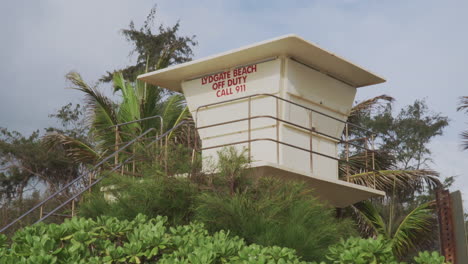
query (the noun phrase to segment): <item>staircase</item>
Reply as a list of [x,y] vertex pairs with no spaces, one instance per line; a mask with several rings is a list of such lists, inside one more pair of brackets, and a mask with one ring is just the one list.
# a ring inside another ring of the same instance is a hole
[[[75,216],[75,204],[83,194],[101,181],[106,175],[99,175],[103,168],[103,165],[108,165],[107,162],[113,158],[117,160],[118,155],[126,150],[136,142],[140,140],[151,132],[157,130],[154,128],[150,128],[139,135],[116,150],[111,154],[104,158],[94,165],[88,174],[84,174],[76,178],[25,212],[20,216],[0,229],[0,233],[4,233],[13,227],[25,222],[35,215],[38,216],[37,220],[33,220],[32,224],[39,223],[52,216],[60,217],[61,219]],[[182,126],[187,124],[188,121],[183,121],[164,133],[162,133],[145,146],[149,147],[160,142],[163,147],[162,141],[172,132]],[[110,170],[106,170],[106,172],[113,172],[117,171],[127,164],[135,161],[135,153],[134,153],[122,162],[116,164]],[[49,212],[44,211],[45,206],[53,201],[60,203],[52,208]],[[71,205],[71,215],[69,214],[60,213],[59,210],[68,205]],[[60,197],[65,193],[72,193],[64,202],[58,201]],[[79,185],[80,181],[87,183],[76,191],[76,185]],[[120,125],[125,125],[129,123],[119,124]],[[93,179],[93,175],[97,176]],[[147,118],[138,121],[146,120]],[[167,158],[167,153],[164,157]]]

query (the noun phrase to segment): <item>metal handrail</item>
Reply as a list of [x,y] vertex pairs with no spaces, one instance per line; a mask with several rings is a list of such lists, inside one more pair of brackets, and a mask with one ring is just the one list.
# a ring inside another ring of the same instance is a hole
[[227,100],[219,102],[212,103],[204,105],[198,107],[196,111],[198,118],[198,111],[202,108],[204,108],[216,105],[228,103],[235,101],[252,98],[253,97],[264,96],[268,96],[273,97],[277,99],[291,104],[302,108],[321,115],[332,119],[341,123],[350,125],[365,131],[366,132],[373,134],[371,135],[376,135],[375,133],[367,129],[362,127],[355,124],[344,121],[332,116],[321,112],[302,105],[275,95],[266,93],[259,93],[257,94],[256,94],[240,97]]
[[288,124],[292,126],[306,130],[337,141],[340,143],[343,143],[348,144],[357,148],[363,149],[372,152],[376,150],[369,149],[365,147],[353,143],[349,143],[349,141],[345,141],[339,138],[318,131],[313,128],[311,129],[294,123],[286,120],[269,115],[256,115],[258,116],[254,116],[228,121],[218,123],[199,127],[197,127],[198,130],[203,129],[209,128],[217,126],[220,126],[232,123],[251,120],[251,119],[264,118],[268,118]]
[[[34,223],[35,224],[41,222],[53,214],[67,204],[72,201],[79,196],[102,180],[105,176],[102,176],[102,177],[94,181],[94,182],[87,186],[82,190],[55,208],[47,214],[45,215]],[[149,144],[147,145],[150,146],[163,138],[171,132],[176,129],[183,124],[188,122],[184,120],[169,130],[167,131]],[[131,160],[133,156],[131,156],[121,164],[115,168],[111,170],[111,172],[116,170],[122,166],[127,162]]]
[[222,147],[234,145],[241,144],[258,141],[271,141],[280,144],[295,148],[301,150],[314,154],[315,154],[332,159],[336,160],[337,161],[342,161],[341,159],[331,156],[325,154],[310,150],[300,147],[287,143],[277,140],[270,138],[257,138],[253,139],[241,141],[240,141],[224,144],[207,147],[201,149],[201,150],[205,150],[210,149]]
[[[3,232],[16,223],[46,203],[79,180],[83,179],[86,175],[83,175],[76,178],[48,197],[44,200],[37,204],[17,218],[1,229],[0,228],[0,233]],[[91,170],[92,171],[96,170],[97,168],[126,148],[150,132],[156,129],[154,128],[150,128],[144,132],[134,139],[128,142],[125,146],[114,152],[102,160],[94,166]]]
[[160,115],[156,115],[154,116],[148,117],[136,120],[129,121],[129,122],[122,123],[111,126],[108,128],[118,127],[130,124],[139,122],[156,118],[159,118],[161,123],[161,129],[163,126],[163,117]]
[[[248,121],[248,139],[243,141],[234,142],[202,148],[202,150],[210,149],[239,144],[248,143],[249,157],[249,161],[250,163],[251,151],[251,142],[258,141],[271,141],[276,143],[277,147],[277,161],[279,164],[279,146],[280,144],[295,148],[310,153],[310,167],[313,168],[313,154],[318,155],[339,161],[344,161],[347,167],[346,172],[347,181],[349,181],[349,152],[350,154],[349,146],[353,146],[357,149],[364,149],[366,153],[366,171],[367,169],[367,153],[371,151],[372,171],[375,171],[375,154],[374,137],[376,134],[369,130],[359,126],[302,105],[275,95],[266,93],[260,93],[213,103],[200,106],[196,109],[196,118],[198,121],[198,116],[200,109],[206,108],[212,106],[248,99],[248,117],[197,127],[197,129],[202,129],[230,124],[235,122]],[[279,139],[279,133],[278,129],[280,122],[308,131],[310,134],[310,149],[307,149],[284,142]],[[336,141],[339,144],[345,143],[346,160],[315,151],[312,148],[312,134],[316,134]],[[302,108],[308,111],[309,115],[309,121],[311,126],[307,127],[279,118],[279,102],[280,100]],[[314,127],[312,125],[312,113],[316,113],[344,124],[345,128],[345,140],[319,131]],[[256,118],[268,118],[276,120],[276,139],[268,138],[261,138],[251,139],[251,120]],[[269,115],[261,115],[251,116],[251,107],[252,97],[267,96],[276,98],[276,117]],[[369,133],[372,140],[372,149],[369,149],[366,144],[362,146],[358,144],[350,143],[348,136],[349,136],[349,125],[365,131]],[[375,181],[375,174],[374,176],[374,183]]]

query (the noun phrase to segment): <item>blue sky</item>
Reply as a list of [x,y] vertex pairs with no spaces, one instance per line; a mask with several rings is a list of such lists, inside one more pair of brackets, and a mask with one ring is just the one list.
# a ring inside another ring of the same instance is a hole
[[[158,21],[170,26],[180,19],[182,34],[196,35],[199,45],[195,49],[196,58],[202,57],[293,32],[386,78],[388,83],[359,89],[357,99],[363,99],[386,93],[396,98],[396,109],[411,103],[416,99],[425,98],[432,111],[441,113],[450,117],[451,121],[443,136],[430,143],[434,161],[433,168],[439,170],[443,176],[458,176],[456,186],[452,189],[460,189],[468,195],[468,151],[462,152],[459,147],[459,133],[467,127],[468,116],[455,112],[458,96],[468,95],[468,83],[465,79],[468,74],[468,35],[466,31],[468,23],[468,1],[447,0],[443,1],[430,0],[382,1],[361,0],[283,1],[218,1],[214,0],[186,1],[158,1]],[[4,1],[0,10],[1,47],[0,52],[0,127],[6,127],[28,133],[35,129],[54,124],[47,116],[68,102],[81,102],[81,94],[68,89],[63,75],[72,70],[78,70],[88,82],[95,82],[105,71],[130,64],[133,59],[127,55],[131,47],[118,32],[133,19],[139,26],[156,1],[104,0],[61,1],[57,0],[31,1]]]

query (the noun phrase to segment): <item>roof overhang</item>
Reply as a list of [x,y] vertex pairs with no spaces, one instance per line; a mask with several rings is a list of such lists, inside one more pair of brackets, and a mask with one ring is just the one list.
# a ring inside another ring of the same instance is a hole
[[292,57],[294,59],[336,79],[340,80],[356,88],[386,82],[383,78],[334,54],[323,49],[314,44],[295,35],[288,35],[257,43],[215,55],[196,60],[137,76],[139,80],[174,91],[182,92],[181,84],[184,80],[188,80],[229,69],[267,59],[280,56]]
[[343,208],[364,200],[374,197],[381,197],[385,196],[385,192],[364,186],[355,184],[337,179],[331,179],[314,176],[310,173],[303,172],[287,167],[273,163],[267,162],[254,162],[249,169],[256,177],[276,177],[288,180],[294,179],[303,182],[307,186],[314,190],[314,196],[323,201],[327,204],[339,208]]

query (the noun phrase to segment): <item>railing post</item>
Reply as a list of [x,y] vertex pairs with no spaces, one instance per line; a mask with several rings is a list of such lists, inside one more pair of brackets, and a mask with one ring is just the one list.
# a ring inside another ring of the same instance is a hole
[[[155,145],[154,143],[153,149],[153,153],[155,161],[155,165],[156,164],[159,162],[158,159],[158,154],[157,156],[158,150],[158,143],[156,143]],[[157,140],[158,138],[158,132],[156,132],[156,134],[154,138],[154,140]]]
[[[120,127],[116,126],[115,129],[115,146],[114,151],[118,152],[117,151],[119,150],[118,141],[118,128]],[[117,165],[118,163],[118,155],[119,157],[118,153],[117,153],[114,158],[114,164]]]
[[251,97],[249,97],[248,102],[248,157],[249,155],[248,160],[250,164],[251,162]]
[[280,124],[279,117],[279,100],[280,99],[276,98],[276,141],[277,139],[276,146],[277,162],[278,166],[280,163],[280,155],[279,138],[279,128]]
[[350,177],[349,169],[350,171],[349,162],[349,149],[348,138],[349,134],[348,127],[348,123],[345,123],[345,138],[346,146],[345,144],[346,164],[346,176],[348,183],[349,181],[349,175]]
[[164,151],[165,151],[164,155],[165,163],[165,173],[167,177],[168,175],[167,176],[168,172],[168,135],[166,135],[165,138],[165,146]]
[[366,137],[364,138],[365,156],[365,172],[369,171],[368,170],[368,137]]
[[[160,119],[161,120],[160,124],[161,122],[160,126],[161,124],[160,131],[160,135],[162,136],[163,134],[164,124],[162,116]],[[161,138],[160,142],[161,150],[163,147],[163,142]]]
[[136,151],[135,145],[133,145],[132,150],[133,155],[132,168],[133,177],[135,177],[136,169],[136,163],[135,159]]
[[372,148],[372,156],[371,154],[372,160],[372,166],[373,174],[374,190],[376,187],[376,183],[375,166],[375,141],[374,134],[371,134]]
[[[89,181],[88,179],[89,183],[89,187],[92,183],[93,172],[91,172],[87,175],[89,175]],[[91,187],[89,190],[89,193],[91,193]]]
[[75,201],[73,198],[72,203],[72,207],[71,211],[72,209],[71,216],[74,217],[75,216],[75,212],[74,214],[75,208]]
[[41,219],[43,216],[43,206],[40,206],[40,215],[39,219]]
[[190,125],[186,128],[188,129],[187,136],[187,146],[189,146],[190,148],[191,142],[191,132]]
[[309,111],[309,115],[310,129],[310,140],[310,170],[313,174],[313,142],[313,138],[312,136],[314,128],[313,129],[312,116],[313,115],[312,111]]

